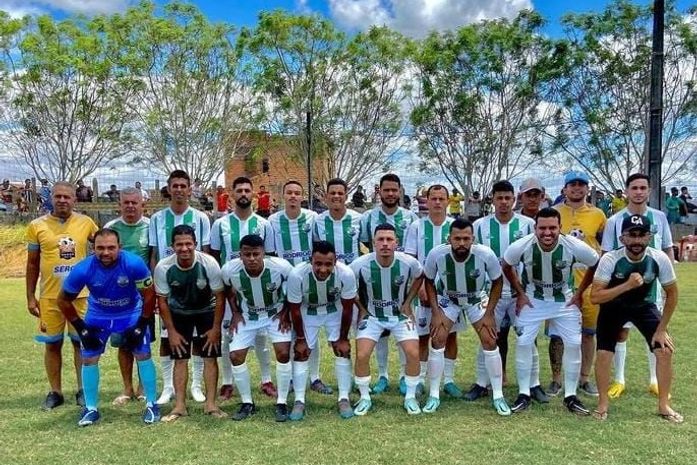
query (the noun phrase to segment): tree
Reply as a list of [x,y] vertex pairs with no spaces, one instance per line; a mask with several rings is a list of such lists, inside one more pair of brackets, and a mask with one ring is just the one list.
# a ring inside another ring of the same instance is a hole
[[[648,6],[641,6],[621,0],[609,5],[603,12],[566,15],[561,22],[565,25],[568,69],[558,84],[556,102],[565,109],[558,116],[552,136],[558,152],[586,170],[598,185],[610,192],[623,187],[625,178],[633,172],[645,171],[648,154],[649,108],[652,9]],[[664,71],[663,152],[662,183],[680,180],[686,168],[690,167],[697,151],[693,136],[697,130],[697,102],[694,88],[697,77],[697,37],[694,23],[678,14],[673,3],[666,4],[666,27]]]

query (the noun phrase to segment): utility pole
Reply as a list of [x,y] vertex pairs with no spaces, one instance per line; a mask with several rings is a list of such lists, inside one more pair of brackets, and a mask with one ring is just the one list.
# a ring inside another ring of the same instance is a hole
[[306,113],[306,136],[307,152],[306,156],[307,170],[308,194],[308,201],[309,209],[312,210],[314,206],[313,203],[313,188],[311,168],[312,164],[312,134],[311,130],[312,126],[312,113],[308,110]]
[[652,208],[661,209],[664,200],[661,179],[662,151],[663,82],[664,47],[664,28],[665,4],[664,0],[654,0],[653,17],[653,38],[651,72],[650,97],[649,146],[648,163],[647,172],[650,178],[651,192],[649,201]]

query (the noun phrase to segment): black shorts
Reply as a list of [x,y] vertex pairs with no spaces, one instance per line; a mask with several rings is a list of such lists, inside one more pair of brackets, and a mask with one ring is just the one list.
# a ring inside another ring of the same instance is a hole
[[[207,341],[200,336],[213,328],[214,318],[214,312],[192,315],[172,314],[172,320],[176,330],[188,343],[185,353],[180,356],[173,352],[170,355],[172,359],[189,359],[192,352],[199,355],[203,358],[216,358],[221,356],[221,346],[220,342],[210,350],[210,355],[207,351],[203,351],[203,346]],[[197,336],[193,336],[195,327]]]
[[[123,340],[120,333],[113,333],[110,337],[110,343],[112,347],[116,348],[120,348],[123,344]],[[148,320],[147,326],[150,332],[151,337],[150,341],[151,345],[155,339],[155,318],[153,314]]]
[[[661,317],[655,304],[633,304],[621,305],[614,302],[600,305],[599,315],[598,315],[596,335],[597,341],[597,350],[609,351],[614,353],[616,344],[623,328],[626,323],[631,322],[640,332],[646,340],[648,345],[651,346],[651,341],[660,322]],[[651,347],[652,352],[656,347]]]

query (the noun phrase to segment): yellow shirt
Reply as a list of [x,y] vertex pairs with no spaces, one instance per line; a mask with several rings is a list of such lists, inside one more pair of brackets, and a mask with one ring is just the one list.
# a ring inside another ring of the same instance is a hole
[[[565,203],[554,206],[560,212],[561,218],[561,233],[575,237],[583,241],[590,246],[599,254],[601,250],[601,245],[598,238],[602,238],[602,233],[606,224],[607,219],[602,210],[586,203],[581,207],[577,209],[573,209]],[[575,265],[574,275],[576,287],[579,285],[585,272],[586,266]]]
[[618,212],[626,207],[628,203],[626,199],[627,198],[614,197],[616,198],[613,198],[611,204],[613,214]]
[[[28,250],[40,250],[40,299],[57,299],[63,281],[74,265],[87,256],[89,252],[89,240],[99,228],[88,216],[73,212],[66,222],[51,214],[45,215],[32,221],[27,230]],[[88,292],[85,288],[78,297],[87,297]]]
[[461,203],[464,199],[463,195],[457,194],[459,195],[450,195],[448,199],[448,207],[450,214],[457,214],[461,213]]

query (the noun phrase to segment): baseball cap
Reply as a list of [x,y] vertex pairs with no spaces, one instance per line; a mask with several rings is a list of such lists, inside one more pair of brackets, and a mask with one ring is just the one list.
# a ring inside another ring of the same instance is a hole
[[532,190],[536,190],[543,191],[543,188],[539,180],[535,178],[527,178],[529,179],[525,179],[521,185],[520,189],[521,193],[523,193]]
[[565,174],[564,181],[564,186],[575,181],[579,181],[584,183],[587,185],[591,182],[587,174],[581,171],[571,171]]
[[642,215],[630,215],[632,216],[625,217],[622,223],[622,233],[624,233],[633,230],[639,230],[645,232],[651,232],[650,223],[647,217]]

